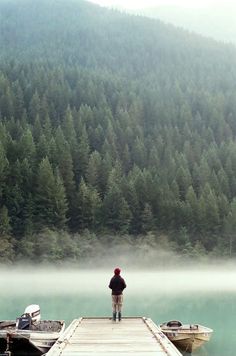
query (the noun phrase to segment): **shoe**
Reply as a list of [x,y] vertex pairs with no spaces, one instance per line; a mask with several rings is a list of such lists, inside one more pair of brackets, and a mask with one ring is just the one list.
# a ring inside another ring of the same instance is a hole
[[118,315],[118,320],[121,321],[121,312],[119,312]]
[[113,312],[113,315],[112,320],[115,321],[116,321],[116,312]]

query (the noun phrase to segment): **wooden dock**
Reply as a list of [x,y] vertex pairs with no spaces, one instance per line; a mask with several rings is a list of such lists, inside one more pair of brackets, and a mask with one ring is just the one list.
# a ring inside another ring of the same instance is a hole
[[132,318],[123,318],[121,322],[113,322],[108,318],[85,318],[75,319],[69,326],[58,340],[46,355],[49,356],[121,356],[183,356],[150,318],[134,317]]

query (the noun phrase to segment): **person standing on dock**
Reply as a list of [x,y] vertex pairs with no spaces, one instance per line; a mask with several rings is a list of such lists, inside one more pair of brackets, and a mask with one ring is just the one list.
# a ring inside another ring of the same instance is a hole
[[121,321],[121,312],[123,301],[123,291],[126,287],[126,285],[125,281],[120,275],[121,271],[120,268],[115,268],[114,272],[114,276],[112,277],[110,281],[109,288],[112,289],[112,301],[113,315],[112,320],[115,321],[118,313],[118,320]]

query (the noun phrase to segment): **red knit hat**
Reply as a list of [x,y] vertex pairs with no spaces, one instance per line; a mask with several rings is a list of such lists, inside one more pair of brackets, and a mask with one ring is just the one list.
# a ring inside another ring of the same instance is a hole
[[116,275],[120,275],[121,269],[120,271],[120,267],[119,269],[118,267],[114,269],[114,274]]

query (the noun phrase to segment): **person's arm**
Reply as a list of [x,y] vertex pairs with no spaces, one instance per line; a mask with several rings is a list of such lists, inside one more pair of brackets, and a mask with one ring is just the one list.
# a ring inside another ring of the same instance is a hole
[[123,280],[123,289],[127,288],[126,287],[126,284],[124,278]]

